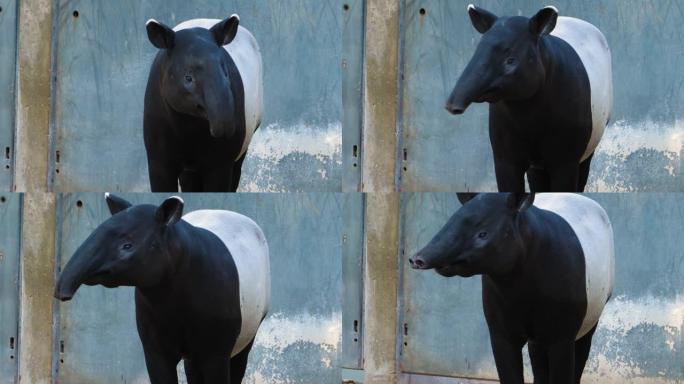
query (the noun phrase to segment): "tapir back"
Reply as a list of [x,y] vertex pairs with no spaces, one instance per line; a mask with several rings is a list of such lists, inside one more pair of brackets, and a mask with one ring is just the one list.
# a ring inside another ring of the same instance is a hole
[[191,212],[184,216],[182,219],[194,226],[203,228],[213,233],[222,240],[230,252],[238,271],[242,322],[240,333],[233,350],[232,355],[236,354],[246,347],[249,342],[254,338],[261,322],[266,315],[270,304],[270,268],[268,244],[262,231],[258,225],[249,218],[234,212],[222,210],[200,210]]
[[558,194],[536,194],[534,205],[539,208],[553,212],[563,218],[572,228],[580,242],[584,254],[586,270],[585,272],[587,303],[587,310],[581,327],[577,335],[577,339],[585,335],[597,324],[602,311],[612,293],[614,277],[614,246],[612,225],[604,209],[596,202],[581,195],[556,193]]

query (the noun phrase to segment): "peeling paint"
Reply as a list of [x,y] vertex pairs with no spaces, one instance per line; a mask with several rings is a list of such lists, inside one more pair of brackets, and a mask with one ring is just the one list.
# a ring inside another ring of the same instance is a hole
[[[268,317],[264,322],[258,332],[254,348],[251,354],[247,373],[243,382],[250,384],[289,384],[294,383],[333,382],[339,379],[339,374],[336,362],[342,331],[341,312],[336,312],[329,316],[307,314],[288,315],[281,313],[276,313]],[[289,374],[296,371],[297,376]]]
[[256,132],[247,152],[239,192],[274,192],[293,191],[310,191],[312,185],[316,185],[316,190],[329,191],[341,191],[342,137],[341,122],[334,122],[322,127],[303,123],[295,126],[282,126],[279,122],[261,128]]
[[[585,370],[586,383],[623,383],[627,379],[631,383],[679,383],[684,377],[684,367],[681,362],[684,357],[684,342],[682,331],[684,324],[684,295],[670,298],[647,296],[632,298],[623,295],[613,298],[606,306],[592,344],[592,354]],[[668,350],[670,355],[663,355],[662,350]],[[637,350],[633,346],[638,344]]]
[[607,128],[594,157],[587,190],[601,192],[611,191],[624,192],[630,192],[643,189],[658,191],[676,190],[681,173],[681,161],[684,150],[684,123],[678,120],[672,123],[650,121],[631,122],[624,120],[618,120]]

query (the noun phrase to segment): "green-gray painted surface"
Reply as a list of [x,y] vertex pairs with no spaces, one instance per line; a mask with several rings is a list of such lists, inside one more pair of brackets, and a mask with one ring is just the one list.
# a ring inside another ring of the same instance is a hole
[[363,293],[364,285],[363,281],[364,243],[364,199],[362,194],[356,194],[344,215],[344,224],[342,258],[343,299],[342,322],[342,348],[340,358],[340,367],[352,369],[362,369],[363,365],[363,313]]
[[344,14],[342,33],[342,101],[344,110],[343,115],[343,178],[342,185],[343,191],[348,192],[361,191],[361,185],[363,102],[362,98],[365,22],[365,1],[361,0],[346,1],[343,6]]
[[8,191],[12,190],[14,147],[15,89],[16,77],[17,22],[17,0],[0,0],[0,44],[0,191]]
[[17,382],[18,364],[18,352],[19,342],[18,337],[19,315],[19,297],[21,220],[22,194],[0,193],[0,382],[9,384]]
[[[342,331],[342,268],[341,255],[344,248],[343,232],[345,212],[360,206],[361,195],[321,193],[317,194],[251,194],[221,195],[213,194],[183,195],[187,212],[202,208],[229,209],[249,216],[263,228],[270,249],[272,284],[272,303],[269,315],[259,330],[255,346],[251,353],[246,383],[331,383],[340,381],[339,356]],[[82,286],[71,302],[60,304],[55,336],[56,381],[67,383],[147,383],[148,379],[134,319],[133,288],[110,289]],[[63,266],[89,233],[109,216],[102,194],[83,193],[60,195],[60,226],[59,264]],[[159,203],[167,196],[159,194],[132,194],[123,196],[134,203]]]
[[199,0],[190,2],[182,0],[125,0],[119,1],[57,0],[56,29],[56,54],[54,130],[55,131],[53,174],[54,191],[149,191],[149,186],[142,132],[143,100],[149,68],[157,51],[146,38],[145,23],[150,17],[172,26],[191,18],[224,18],[235,12],[240,15],[242,24],[254,34],[260,45],[264,66],[264,119],[254,137],[244,164],[240,188],[244,191],[341,191],[342,168],[341,39],[344,1],[336,0]]
[[[594,337],[591,355],[585,371],[585,383],[678,383],[684,379],[684,253],[681,246],[684,230],[680,220],[684,214],[684,194],[589,194],[606,209],[613,226],[615,242],[615,285],[612,298],[605,309]],[[403,372],[449,376],[494,379],[496,374],[481,302],[480,278],[444,278],[432,271],[422,272],[409,269],[407,259],[428,242],[460,206],[455,194],[407,193],[404,199],[402,221],[404,229],[403,244],[406,256],[402,258],[403,284],[401,298],[403,322],[406,326],[400,361]]]
[[[636,2],[629,0],[559,0],[554,3],[562,15],[581,18],[597,26],[605,35],[612,50],[614,89],[614,108],[610,123],[594,157],[587,191],[651,191],[660,192],[684,190],[684,126],[681,122],[684,117],[684,56],[681,48],[684,44],[681,21],[684,11],[680,0],[647,0]],[[407,169],[401,171],[401,186],[403,191],[496,191],[492,152],[488,135],[488,105],[472,105],[463,116],[451,116],[443,107],[459,76],[472,56],[481,36],[473,29],[465,8],[471,0],[404,0],[404,48],[402,53],[404,61],[402,147],[406,149],[407,161],[396,160]],[[537,0],[482,0],[475,3],[499,15],[532,15],[548,2]]]

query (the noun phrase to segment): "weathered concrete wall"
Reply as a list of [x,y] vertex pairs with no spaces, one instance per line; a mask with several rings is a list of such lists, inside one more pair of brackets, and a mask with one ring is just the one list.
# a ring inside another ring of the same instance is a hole
[[[680,4],[679,0],[654,0],[640,1],[637,6],[631,0],[559,0],[554,3],[562,15],[577,17],[591,22],[604,32],[612,49],[615,105],[611,120],[594,158],[588,186],[588,191],[684,191],[683,153],[684,149],[684,74],[679,70],[684,64]],[[398,157],[397,164],[403,163],[401,189],[407,191],[496,191],[492,154],[488,134],[488,109],[486,105],[472,105],[463,116],[450,116],[443,106],[456,81],[472,56],[481,36],[471,25],[466,10],[469,0],[405,0],[403,61],[401,147],[406,149],[406,161]],[[482,0],[476,4],[500,15],[531,15],[548,3],[536,0]]]
[[49,129],[51,77],[50,73],[51,61],[52,5],[52,0],[29,0],[19,2],[17,73],[15,152],[15,170],[13,190],[22,192],[39,191],[47,191],[48,178]]
[[170,25],[195,17],[224,18],[233,13],[240,13],[241,24],[253,33],[260,44],[264,65],[265,117],[255,135],[244,164],[241,185],[241,191],[341,191],[341,183],[341,32],[344,8],[341,0],[300,0],[288,1],[266,0],[202,0],[189,2],[181,0],[128,0],[122,1],[58,0],[57,5],[56,48],[54,139],[50,175],[56,191],[149,191],[145,152],[142,136],[143,101],[148,71],[157,50],[148,41],[144,26],[147,19],[154,18]]
[[[230,209],[249,216],[262,227],[269,243],[272,275],[272,303],[269,315],[259,330],[255,346],[251,352],[246,383],[257,384],[312,383],[332,383],[340,381],[339,358],[342,329],[342,286],[343,212],[353,209],[358,211],[361,195],[326,194],[246,194],[224,195],[210,194],[184,195],[186,213],[201,208]],[[56,381],[66,383],[148,383],[141,347],[134,323],[133,289],[127,288],[109,289],[83,286],[71,302],[60,304],[56,322],[53,357]],[[63,266],[87,235],[109,216],[102,193],[61,194],[58,233],[60,237],[58,265]],[[159,194],[126,194],[125,198],[134,203],[159,203],[167,196]]]
[[366,196],[364,259],[364,322],[363,354],[364,384],[383,384],[394,383],[396,379],[396,325],[397,313],[396,309],[397,297],[397,261],[399,226],[399,193],[373,193]]
[[[593,340],[592,350],[582,383],[678,383],[684,380],[684,299],[684,260],[681,249],[684,228],[681,224],[683,194],[589,194],[605,208],[611,220],[615,236],[616,268],[613,297],[606,307]],[[401,266],[403,277],[400,300],[402,324],[406,327],[400,361],[403,372],[487,379],[496,379],[496,373],[489,342],[489,337],[482,311],[480,278],[443,278],[432,272],[418,272],[408,269],[407,257],[425,245],[460,206],[454,194],[425,194],[405,194],[402,217],[404,255]]]
[[46,384],[51,383],[52,355],[50,345],[52,338],[53,302],[54,260],[51,256],[55,249],[55,228],[56,218],[54,193],[33,192],[24,196],[22,211],[20,301],[20,315],[19,382]]
[[396,190],[395,165],[397,142],[395,130],[397,119],[397,78],[399,38],[399,2],[395,0],[367,0],[366,5],[364,75],[363,130],[362,153],[363,158],[362,181],[362,192],[392,192]]

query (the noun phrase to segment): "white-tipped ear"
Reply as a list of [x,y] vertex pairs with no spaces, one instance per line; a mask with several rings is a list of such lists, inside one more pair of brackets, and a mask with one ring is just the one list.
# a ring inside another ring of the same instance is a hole
[[114,215],[132,206],[132,204],[125,200],[119,197],[113,195],[107,192],[104,195],[107,204],[111,214]]
[[467,8],[468,14],[475,29],[479,32],[483,34],[487,32],[494,24],[498,19],[498,17],[492,13],[482,8],[477,7],[471,4]]
[[152,44],[156,47],[160,49],[169,49],[173,47],[175,40],[175,33],[172,29],[165,25],[159,22],[154,19],[149,19],[146,23],[146,27],[148,38]]
[[157,222],[165,226],[170,226],[174,224],[180,220],[182,216],[183,211],[184,203],[183,199],[177,196],[173,196],[166,199],[157,209],[156,214],[155,213]]
[[229,17],[213,26],[210,30],[212,33],[218,45],[223,46],[228,45],[234,39],[237,34],[240,21],[238,14],[234,14]]
[[550,34],[553,30],[555,28],[558,16],[558,9],[552,6],[548,6],[543,8],[529,20],[529,26],[530,32],[538,36],[539,37]]

